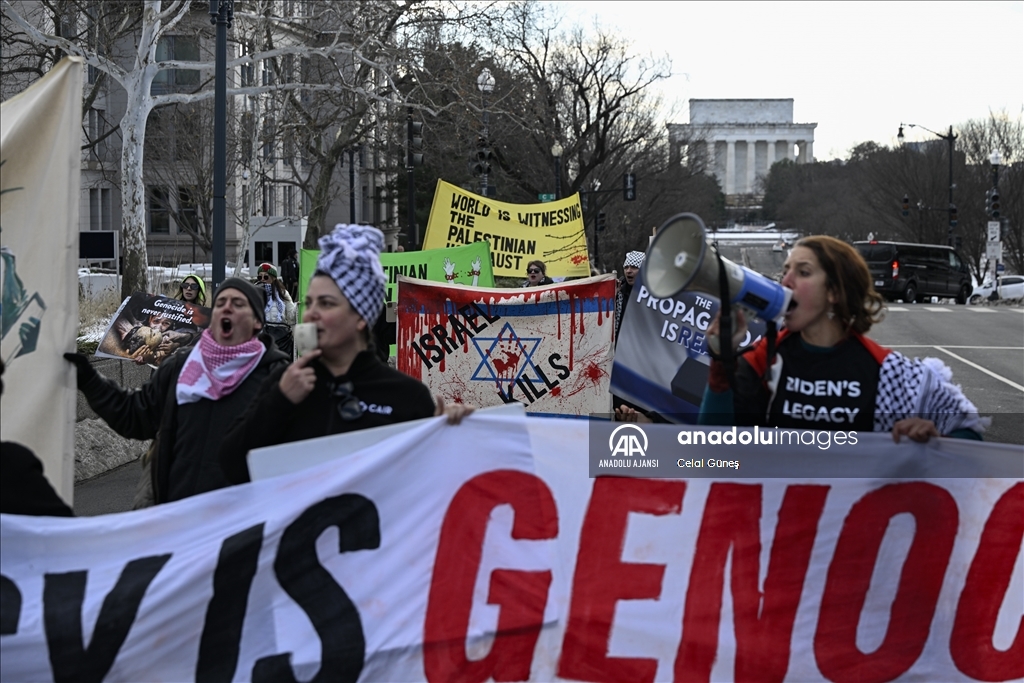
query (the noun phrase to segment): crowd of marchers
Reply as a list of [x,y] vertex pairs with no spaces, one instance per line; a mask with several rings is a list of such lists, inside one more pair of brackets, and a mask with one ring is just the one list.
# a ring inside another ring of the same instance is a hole
[[[382,232],[369,226],[341,225],[320,240],[320,254],[306,294],[303,321],[315,325],[316,347],[292,361],[290,324],[293,320],[298,267],[287,261],[280,272],[269,263],[259,266],[257,283],[234,277],[224,280],[212,295],[210,323],[193,346],[176,351],[139,389],[125,389],[100,375],[84,355],[69,352],[64,356],[77,370],[77,385],[94,411],[118,434],[133,439],[152,439],[135,503],[136,508],[174,501],[250,480],[246,456],[252,449],[441,415],[456,425],[475,408],[434,397],[423,383],[392,368],[376,352],[373,331],[384,309],[386,280],[379,258],[384,242]],[[736,357],[728,363],[714,352],[700,410],[699,423],[808,429],[805,405],[846,418],[823,428],[881,431],[923,442],[937,435],[980,439],[984,427],[975,406],[952,381],[948,367],[907,357],[877,344],[866,335],[882,314],[883,299],[874,289],[866,262],[852,246],[832,237],[814,236],[798,241],[785,262],[781,285],[793,292],[784,327],[743,349],[745,319],[738,311],[731,346]],[[4,441],[1,510],[13,514],[72,515],[71,511],[46,481],[39,460],[24,446]],[[641,251],[627,252],[615,294],[616,341],[645,256]],[[626,421],[663,421],[664,417],[614,396],[615,418]],[[179,298],[202,305],[207,301],[203,280],[190,275],[180,283]],[[525,287],[552,285],[543,261],[527,263]],[[801,389],[820,385],[847,388],[819,396]],[[718,317],[706,331],[720,350]]]

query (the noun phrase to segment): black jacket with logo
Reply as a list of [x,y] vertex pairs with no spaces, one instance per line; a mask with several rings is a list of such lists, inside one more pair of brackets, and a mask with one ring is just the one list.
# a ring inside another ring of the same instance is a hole
[[[318,360],[310,364],[316,374],[316,382],[310,394],[300,404],[294,404],[280,391],[279,382],[284,369],[277,370],[268,377],[260,391],[260,398],[251,405],[244,415],[237,419],[225,436],[220,454],[220,462],[227,480],[234,484],[250,481],[246,456],[252,449],[398,423],[433,416],[435,404],[429,389],[421,382],[385,365],[370,351],[363,351],[356,356],[347,374],[335,378]],[[362,411],[356,419],[346,420],[338,410],[345,399],[336,395],[335,388],[347,382],[353,383],[352,393],[360,402]]]

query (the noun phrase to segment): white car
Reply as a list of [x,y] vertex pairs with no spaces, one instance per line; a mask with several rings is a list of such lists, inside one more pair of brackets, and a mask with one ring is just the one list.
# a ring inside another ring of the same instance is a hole
[[[1004,276],[998,278],[999,286],[998,294],[1000,299],[1012,299],[1024,297],[1024,276],[1016,275]],[[988,299],[992,296],[996,289],[995,284],[991,281],[987,281],[982,285],[974,289],[970,301],[971,304],[977,304]]]

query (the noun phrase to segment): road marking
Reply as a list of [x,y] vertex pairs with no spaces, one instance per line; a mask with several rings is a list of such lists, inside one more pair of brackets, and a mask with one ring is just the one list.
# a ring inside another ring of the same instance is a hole
[[1024,386],[1018,384],[987,369],[982,366],[972,362],[939,346],[935,346],[936,349],[966,364],[971,366],[980,371],[1000,381],[1001,381],[1018,390],[1024,393]]
[[886,309],[887,311],[896,312],[906,312],[910,309],[903,307],[887,307]]
[[936,312],[950,312],[950,309],[944,307],[930,306],[922,306],[924,310]]
[[[1024,351],[1024,347],[1006,346],[951,346],[947,345],[942,348],[951,349],[978,350],[1020,350]],[[876,342],[887,348],[939,348],[932,345],[920,345],[898,344],[886,344],[882,342]]]
[[970,307],[965,309],[972,312],[981,313],[992,313],[995,312],[988,308],[978,308]]

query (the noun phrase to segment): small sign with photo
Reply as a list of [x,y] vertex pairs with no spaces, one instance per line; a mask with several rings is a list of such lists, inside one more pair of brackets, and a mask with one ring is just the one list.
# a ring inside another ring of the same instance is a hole
[[180,349],[193,347],[204,329],[209,325],[211,309],[195,304],[164,296],[136,292],[126,299],[115,314],[95,353],[97,357],[117,358],[157,367],[167,358]]

